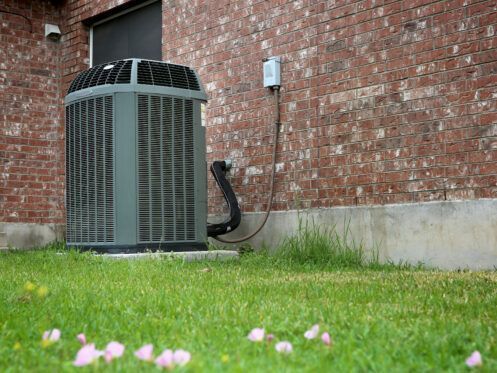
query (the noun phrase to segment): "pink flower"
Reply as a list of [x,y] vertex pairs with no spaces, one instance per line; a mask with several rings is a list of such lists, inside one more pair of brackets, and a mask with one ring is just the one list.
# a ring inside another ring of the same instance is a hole
[[482,357],[479,351],[474,351],[466,360],[466,365],[471,368],[473,367],[482,366],[483,362],[482,359]]
[[43,333],[42,340],[44,341],[55,342],[59,340],[61,336],[61,333],[59,329],[51,329],[53,330],[46,331]]
[[305,338],[311,340],[309,339],[314,339],[318,336],[319,330],[319,326],[318,324],[314,324],[311,329],[305,332],[304,336]]
[[157,366],[169,369],[173,368],[174,364],[174,355],[172,350],[168,349],[166,349],[156,358],[155,362]]
[[328,332],[324,332],[321,337],[322,342],[326,345],[329,346],[332,344],[331,338]]
[[146,361],[152,361],[153,359],[153,346],[152,344],[148,344],[143,346],[138,350],[134,352],[135,355],[138,359]]
[[86,345],[87,343],[87,341],[85,335],[82,333],[81,333],[77,335],[77,339],[82,345]]
[[247,338],[251,341],[254,342],[259,342],[263,340],[264,338],[264,329],[260,328],[254,328],[249,334]]
[[174,362],[180,366],[183,366],[187,364],[191,359],[191,354],[185,350],[179,349],[175,351],[173,356]]
[[121,357],[123,355],[125,348],[125,346],[118,342],[112,341],[107,346],[105,350],[105,360],[108,364],[109,363],[113,360],[112,359]]
[[95,345],[93,344],[88,344],[84,346],[78,351],[75,361],[74,360],[73,365],[79,367],[91,364],[92,363],[98,359],[99,357],[103,355],[103,352],[95,349]]
[[157,366],[169,369],[172,369],[176,365],[183,366],[187,364],[191,359],[191,354],[184,350],[180,349],[173,352],[172,350],[166,349],[156,358],[155,362]]
[[269,334],[266,336],[266,340],[269,342],[273,341],[275,337],[274,336],[273,334]]
[[291,353],[293,349],[291,343],[287,341],[281,341],[283,342],[278,342],[275,347],[276,351],[280,353],[289,354]]

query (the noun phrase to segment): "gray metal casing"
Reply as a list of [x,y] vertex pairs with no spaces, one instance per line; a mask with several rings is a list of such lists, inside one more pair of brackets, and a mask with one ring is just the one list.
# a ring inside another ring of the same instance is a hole
[[[208,99],[196,74],[200,90],[194,90],[137,83],[137,66],[141,59],[132,59],[130,83],[96,85],[69,93],[65,98],[66,116],[66,177],[67,245],[110,252],[153,250],[176,251],[204,249],[207,241],[206,225],[207,205],[205,130],[201,122],[201,106]],[[105,130],[100,129],[107,119],[109,122]],[[110,118],[112,118],[112,140],[110,137]],[[164,167],[173,172],[165,175]],[[104,161],[98,159],[109,152]],[[167,185],[170,194],[163,192]],[[150,221],[149,228],[142,221]],[[173,154],[178,148],[180,156]],[[159,238],[157,229],[163,231]],[[98,119],[100,114],[106,119]],[[157,177],[160,168],[162,175]],[[149,180],[148,193],[146,180]],[[113,233],[111,224],[113,214]]]

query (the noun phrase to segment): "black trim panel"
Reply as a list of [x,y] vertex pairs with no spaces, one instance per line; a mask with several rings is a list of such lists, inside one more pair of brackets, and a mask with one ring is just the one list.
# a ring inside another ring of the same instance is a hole
[[125,245],[76,245],[68,244],[67,247],[76,249],[80,251],[91,251],[99,253],[116,254],[125,254],[151,252],[175,252],[198,251],[207,251],[207,244],[203,243],[197,243],[194,242],[190,243],[153,243],[147,244]]

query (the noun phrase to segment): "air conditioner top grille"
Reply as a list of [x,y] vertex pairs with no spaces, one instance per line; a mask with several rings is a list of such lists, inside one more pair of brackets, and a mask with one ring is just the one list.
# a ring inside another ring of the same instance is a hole
[[68,93],[71,93],[85,88],[108,84],[129,84],[131,81],[131,76],[132,60],[122,60],[98,65],[81,73],[75,78],[70,87]]
[[[198,79],[194,71],[186,66],[171,64],[163,62],[135,59],[128,59],[102,64],[80,73],[71,84],[68,93],[70,93],[91,87],[113,84],[131,84],[135,83],[145,85],[160,86],[184,89],[195,91],[201,91],[201,87]],[[133,74],[134,69],[136,69],[136,74]]]
[[137,80],[138,84],[145,84],[163,86],[186,89],[200,91],[200,88],[198,80],[194,72],[189,67],[185,66],[171,64],[152,61],[141,60],[143,61],[138,62]]

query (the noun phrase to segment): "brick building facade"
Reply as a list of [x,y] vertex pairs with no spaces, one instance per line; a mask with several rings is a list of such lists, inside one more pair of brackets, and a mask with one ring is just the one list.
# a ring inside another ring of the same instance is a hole
[[[267,188],[271,171],[272,115],[271,95],[262,85],[262,59],[272,56],[282,56],[281,119],[282,123],[277,153],[274,210],[289,211],[298,208],[325,208],[423,203],[433,201],[476,201],[497,198],[497,3],[493,0],[375,0],[287,1],[283,0],[193,1],[169,0],[162,2],[162,60],[189,65],[196,69],[209,96],[207,115],[207,149],[209,161],[230,158],[234,164],[230,179],[245,212],[263,211],[267,202]],[[28,1],[0,0],[0,9],[23,14],[31,20],[32,26],[22,17],[0,12],[0,186],[1,222],[15,224],[64,225],[64,133],[62,103],[69,84],[76,73],[89,67],[88,19],[120,8],[126,1],[109,0],[91,1]],[[222,213],[222,197],[211,180],[209,184],[210,213]],[[43,34],[45,22],[58,24],[63,32],[60,42],[46,39]]]

